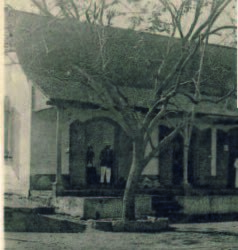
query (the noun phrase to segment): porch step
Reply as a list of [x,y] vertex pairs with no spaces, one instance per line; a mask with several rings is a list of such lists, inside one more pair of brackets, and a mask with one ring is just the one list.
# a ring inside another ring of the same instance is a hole
[[90,197],[107,196],[112,196],[116,197],[118,196],[122,196],[124,192],[125,191],[121,189],[105,188],[90,188],[86,189],[70,190],[65,190],[62,196],[67,196],[84,197]]
[[156,217],[167,217],[170,219],[172,219],[178,216],[180,213],[181,208],[182,208],[174,198],[174,196],[170,195],[165,195],[161,196],[157,195],[153,195],[155,196],[152,196],[152,210],[156,212],[155,213]]
[[142,193],[155,196],[166,197],[164,196],[171,197],[180,195],[184,195],[184,191],[183,188],[179,187],[173,187],[175,188],[167,187],[158,187],[160,188],[152,189],[142,189],[138,190],[138,193]]

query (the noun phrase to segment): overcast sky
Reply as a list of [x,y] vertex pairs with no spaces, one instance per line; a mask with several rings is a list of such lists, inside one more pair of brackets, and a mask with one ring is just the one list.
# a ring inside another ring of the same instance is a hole
[[[11,6],[15,9],[30,12],[38,12],[37,8],[32,4],[31,0],[5,0],[5,4],[7,4]],[[145,0],[139,1],[138,8],[134,5],[133,7],[127,3],[127,0],[121,0],[122,5],[117,5],[117,10],[119,7],[119,10],[125,12],[129,12],[138,11],[141,7],[142,6],[144,7],[145,5],[149,6],[153,6],[154,2],[156,2],[156,0]],[[227,7],[222,15],[218,20],[216,24],[219,26],[221,25],[225,25],[230,23],[230,17],[235,18],[236,16],[237,11],[233,7],[233,5],[231,5]],[[231,43],[232,39],[230,35],[231,34],[231,30],[226,30],[225,35],[219,36],[215,36],[211,37],[209,41],[212,43],[215,43],[229,46]],[[128,27],[128,23],[127,19],[123,16],[117,19],[117,21],[115,18],[114,26],[123,27],[123,28]],[[189,17],[186,17],[184,24],[190,26],[188,25],[192,22],[189,21]],[[48,3],[53,3],[53,0],[48,0]],[[83,2],[83,1],[87,2],[87,0],[79,0],[79,2]],[[152,10],[153,7],[148,7],[149,11]],[[174,3],[178,2],[181,0],[174,0]],[[94,0],[97,1],[101,1],[99,0]],[[107,0],[110,1],[112,0]]]

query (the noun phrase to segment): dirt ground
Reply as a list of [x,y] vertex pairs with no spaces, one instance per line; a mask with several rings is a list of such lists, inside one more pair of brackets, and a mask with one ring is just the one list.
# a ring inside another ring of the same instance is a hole
[[[234,222],[208,223],[200,223],[178,224],[170,225],[175,229],[174,231],[157,233],[120,233],[104,232],[96,230],[88,226],[86,231],[82,233],[13,233],[5,233],[2,240],[5,246],[1,249],[16,250],[21,250],[25,249],[34,250],[66,250],[96,250],[94,249],[103,250],[157,250],[189,249],[196,250],[238,250],[238,221]],[[47,206],[48,200],[46,199],[37,199],[29,200],[21,197],[9,195],[5,197],[5,206],[16,207],[28,207]]]
[[49,250],[61,250],[65,249],[69,250],[73,249],[86,250],[92,250],[96,249],[101,250],[147,250],[149,249],[154,250],[191,249],[197,250],[202,249],[213,250],[238,250],[238,222],[224,222],[222,223],[183,224],[172,225],[175,229],[175,231],[150,234],[148,233],[115,233],[98,231],[89,227],[84,233],[69,234],[51,233],[5,233],[5,249],[17,250],[30,249],[36,250],[40,249]]

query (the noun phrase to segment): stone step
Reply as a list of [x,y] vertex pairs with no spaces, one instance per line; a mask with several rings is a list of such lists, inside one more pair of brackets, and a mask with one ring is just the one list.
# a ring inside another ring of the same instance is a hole
[[90,197],[101,196],[122,196],[124,192],[124,190],[113,189],[107,188],[100,188],[96,189],[90,189],[72,190],[65,190],[62,196],[66,196],[83,197],[87,197],[92,196]]
[[124,223],[122,221],[118,220],[99,220],[93,221],[92,226],[95,229],[103,231],[125,232],[156,232],[167,231],[170,229],[169,224],[168,218],[155,218],[155,220],[151,220],[145,219],[147,220],[142,220],[128,221]]
[[55,208],[53,207],[36,207],[38,208],[34,208],[33,211],[34,213],[43,214],[47,214],[47,215],[51,214],[55,214]]
[[156,196],[152,196],[152,208],[157,218],[158,217],[167,217],[170,219],[176,217],[176,216],[179,217],[180,211],[182,208],[175,199],[173,195],[154,195]]
[[167,209],[180,210],[182,207],[175,201],[167,201],[169,202],[164,201],[156,204],[153,204],[152,208],[154,209],[152,210],[162,210]]
[[174,201],[174,195],[152,195],[151,198],[153,203],[155,203],[155,204],[159,202],[168,201]]

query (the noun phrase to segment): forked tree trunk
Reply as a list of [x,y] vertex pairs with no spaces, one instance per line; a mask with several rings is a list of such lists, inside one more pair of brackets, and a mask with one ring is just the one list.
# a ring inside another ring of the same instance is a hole
[[123,199],[122,219],[124,222],[130,220],[134,220],[135,218],[135,193],[139,180],[142,170],[141,162],[142,162],[144,156],[143,145],[141,140],[138,140],[133,142],[133,150],[132,163],[127,181]]

